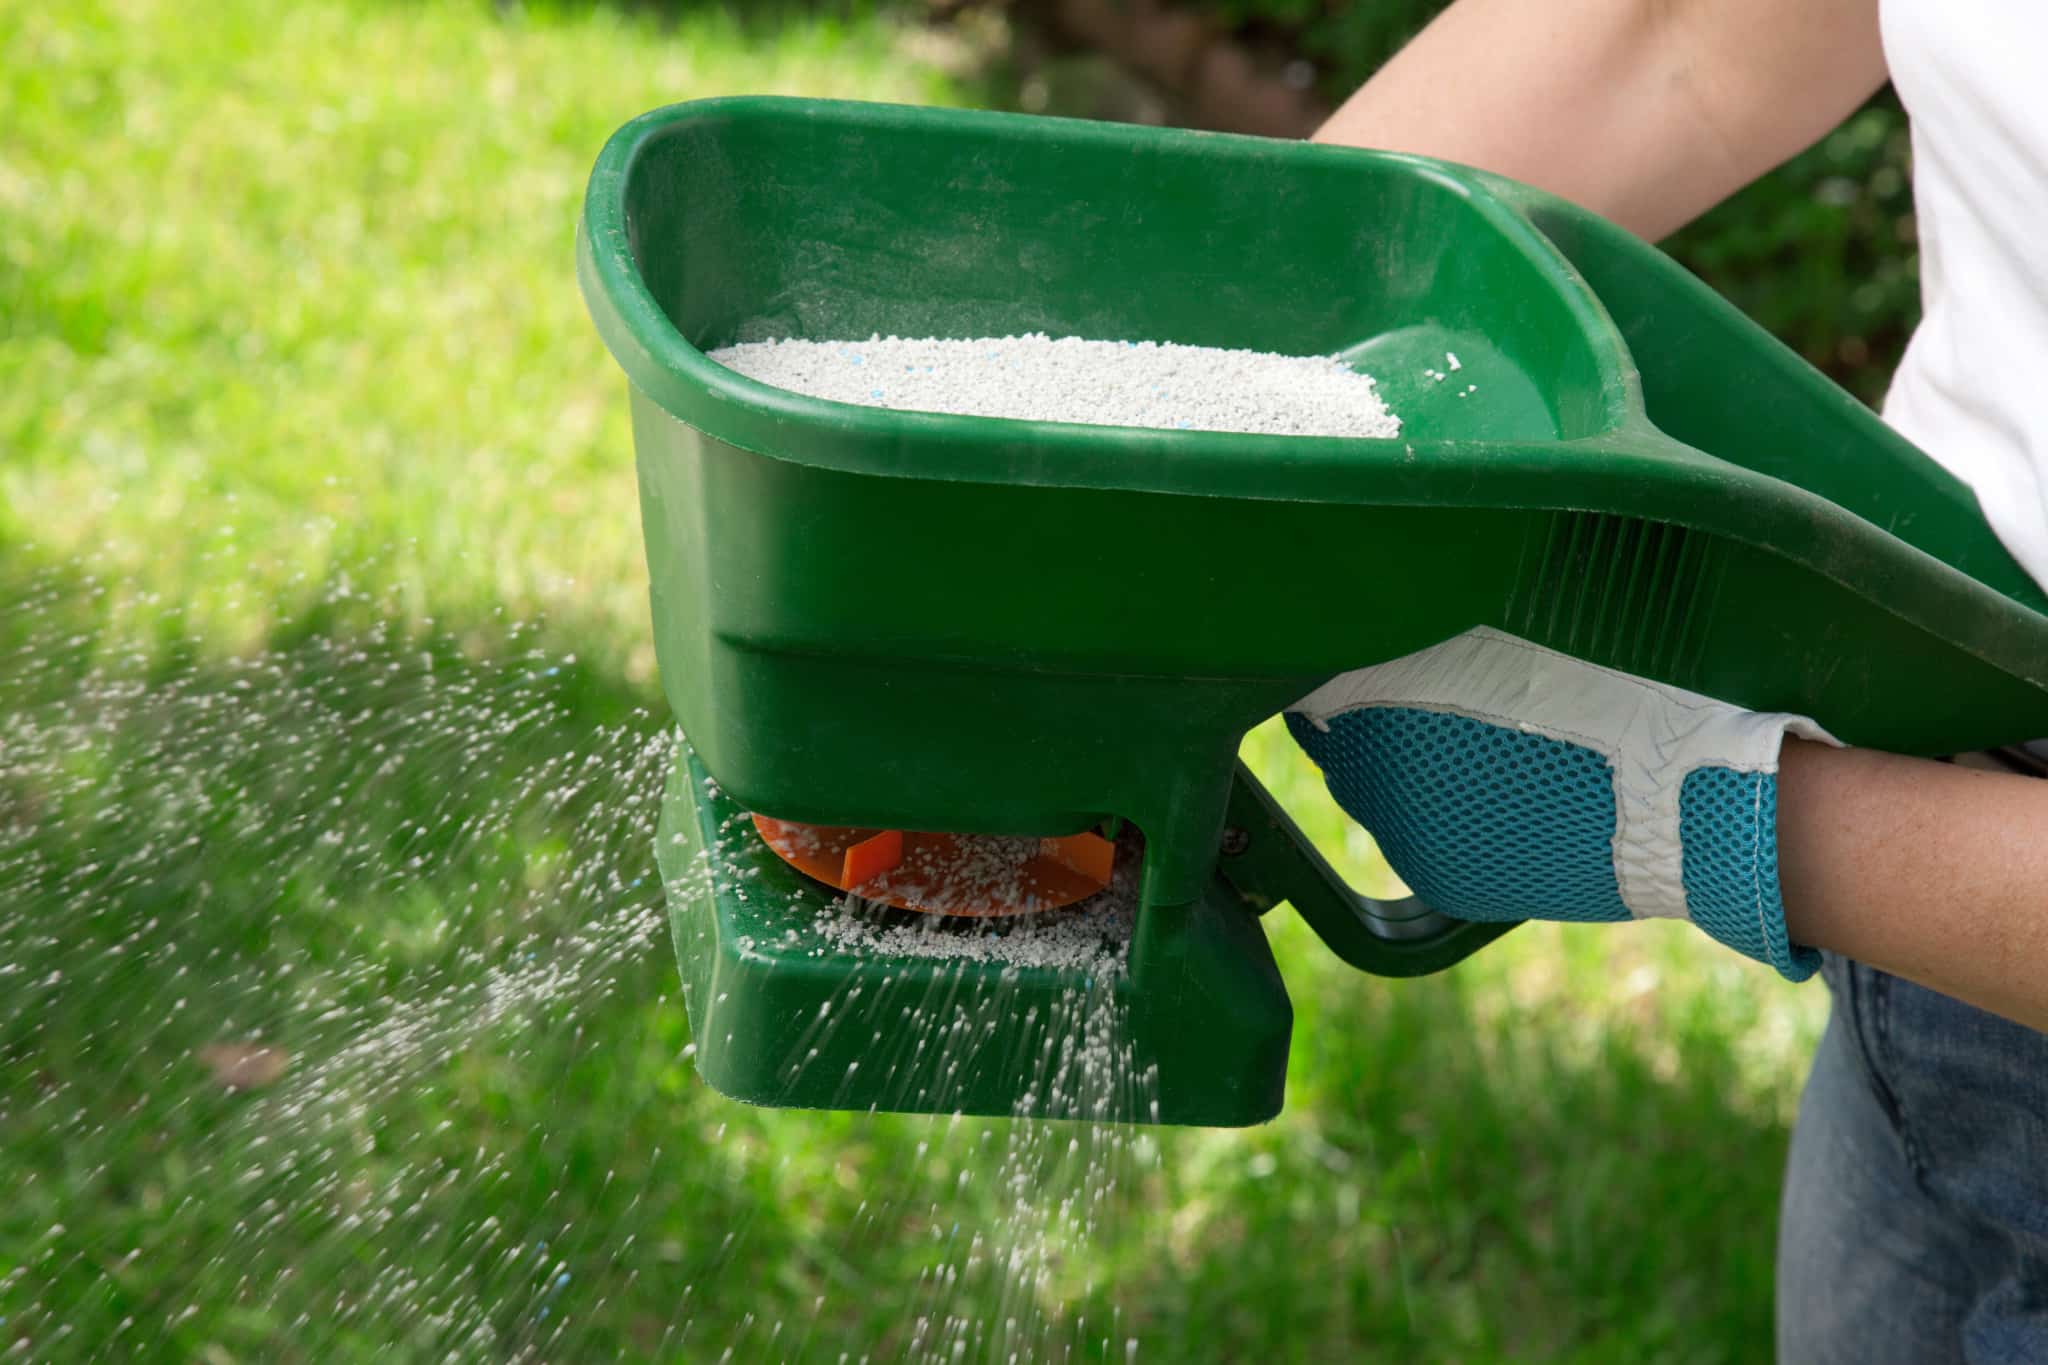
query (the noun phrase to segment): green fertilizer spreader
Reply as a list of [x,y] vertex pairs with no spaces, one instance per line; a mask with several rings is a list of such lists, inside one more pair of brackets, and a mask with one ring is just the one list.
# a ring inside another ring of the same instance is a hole
[[[600,334],[629,377],[658,662],[686,739],[668,791],[660,849],[700,1069],[725,1094],[773,1106],[1011,1114],[1044,1103],[1032,1080],[1069,1040],[1073,971],[843,950],[815,927],[838,893],[771,852],[746,815],[811,825],[1048,838],[1133,826],[1144,838],[1127,972],[1109,982],[1134,1076],[1095,1117],[1213,1125],[1253,1124],[1280,1109],[1292,1013],[1258,918],[1284,900],[1347,962],[1385,976],[1444,969],[1501,932],[1357,894],[1331,870],[1236,759],[1245,732],[1339,672],[1404,655],[1478,625],[1749,707],[1806,713],[1850,743],[1934,755],[2048,734],[2048,601],[1991,534],[1966,488],[1651,246],[1562,201],[1496,177],[1415,157],[1180,131],[849,103],[747,97],[680,105],[633,120],[600,153],[579,227],[579,277]],[[739,340],[995,336],[1033,332],[1343,356],[1375,376],[1405,428],[1399,440],[1323,439],[1021,422],[844,406],[766,387],[711,363],[704,352]]]

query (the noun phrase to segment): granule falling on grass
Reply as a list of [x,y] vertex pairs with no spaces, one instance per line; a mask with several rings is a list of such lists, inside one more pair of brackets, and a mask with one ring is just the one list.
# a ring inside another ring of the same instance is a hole
[[997,339],[951,340],[871,337],[865,341],[785,340],[743,343],[711,352],[709,358],[759,382],[817,398],[901,410],[1134,427],[1325,437],[1391,438],[1400,434],[1400,421],[1383,403],[1374,380],[1330,356],[1293,356],[1148,341],[1094,340],[1034,333]]

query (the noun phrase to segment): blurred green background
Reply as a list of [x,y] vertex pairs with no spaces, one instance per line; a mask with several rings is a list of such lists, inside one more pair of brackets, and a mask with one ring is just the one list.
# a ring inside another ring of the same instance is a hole
[[[1030,1291],[934,1287],[932,1246],[1014,1235],[1014,1212],[968,1173],[982,1139],[940,1122],[747,1111],[695,1081],[666,941],[653,931],[646,825],[667,729],[653,675],[622,381],[585,323],[571,273],[571,231],[583,177],[606,134],[649,106],[712,94],[772,91],[1206,122],[1313,116],[1387,55],[1435,6],[1286,0],[1110,4],[1112,18],[1180,21],[1177,42],[1232,57],[1246,97],[1221,99],[1120,48],[1080,0],[850,5],[301,2],[0,4],[0,822],[0,1346],[32,1359],[902,1359],[932,1312],[1027,1316],[1083,1358],[1176,1360],[1750,1360],[1767,1350],[1775,1195],[1789,1121],[1826,1000],[1665,925],[1525,929],[1445,977],[1397,984],[1351,976],[1291,922],[1272,927],[1299,1016],[1287,1113],[1259,1131],[1156,1133],[1127,1151],[1094,1230],[1059,1245]],[[1817,148],[1678,236],[1677,255],[1860,396],[1877,398],[1917,307],[1902,119],[1882,97]],[[1248,753],[1354,875],[1379,875],[1371,843],[1316,799],[1312,773],[1269,728]]]

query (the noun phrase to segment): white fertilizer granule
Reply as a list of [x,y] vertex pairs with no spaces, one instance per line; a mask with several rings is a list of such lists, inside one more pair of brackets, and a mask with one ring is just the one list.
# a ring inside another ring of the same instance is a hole
[[710,352],[710,358],[754,380],[805,395],[858,405],[916,411],[1121,426],[1307,436],[1389,438],[1399,435],[1400,422],[1382,402],[1373,379],[1328,356],[1296,356],[1145,341],[1102,341],[1029,334],[998,339],[955,340],[870,337],[866,342],[790,340],[744,343]]
[[1042,967],[1112,978],[1122,974],[1134,917],[1129,905],[1067,911],[1021,918],[1006,925],[965,928],[933,915],[898,924],[884,924],[846,897],[822,911],[815,926],[822,937],[839,950],[863,956],[911,957],[989,962],[1015,967]]

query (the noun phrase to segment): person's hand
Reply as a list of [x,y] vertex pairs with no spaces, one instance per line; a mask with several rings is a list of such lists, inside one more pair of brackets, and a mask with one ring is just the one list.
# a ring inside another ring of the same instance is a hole
[[1818,953],[1789,942],[1778,876],[1777,769],[1785,735],[1834,743],[1818,725],[1803,717],[1752,712],[1584,662],[1493,630],[1477,629],[1405,658],[1338,676],[1288,710],[1289,730],[1322,771],[1337,803],[1374,835],[1391,866],[1429,906],[1447,915],[1470,920],[1688,918],[1717,940],[1798,980],[1815,971]]

